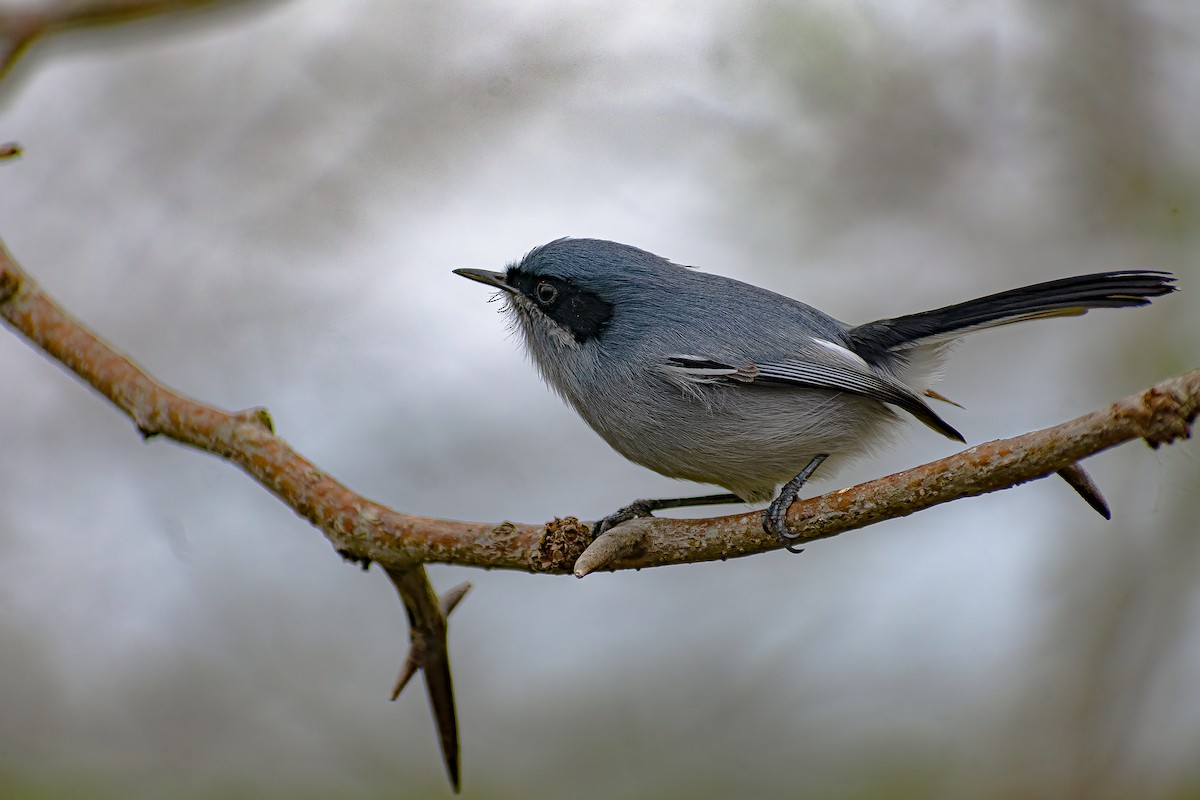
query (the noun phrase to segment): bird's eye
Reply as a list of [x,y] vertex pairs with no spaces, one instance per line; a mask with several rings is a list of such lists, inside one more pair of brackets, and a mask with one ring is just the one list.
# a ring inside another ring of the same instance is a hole
[[546,306],[553,304],[558,297],[558,289],[551,283],[544,281],[538,284],[535,290],[535,297],[539,304]]

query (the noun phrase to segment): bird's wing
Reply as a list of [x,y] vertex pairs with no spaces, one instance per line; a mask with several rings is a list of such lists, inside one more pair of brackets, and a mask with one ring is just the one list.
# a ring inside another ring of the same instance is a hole
[[952,439],[963,441],[961,434],[937,415],[926,403],[909,388],[890,376],[874,369],[855,353],[835,343],[814,339],[813,346],[803,356],[745,364],[729,363],[728,359],[712,358],[700,355],[680,354],[668,356],[662,372],[681,384],[716,384],[792,388],[799,387],[840,391],[874,399],[904,409],[933,429]]

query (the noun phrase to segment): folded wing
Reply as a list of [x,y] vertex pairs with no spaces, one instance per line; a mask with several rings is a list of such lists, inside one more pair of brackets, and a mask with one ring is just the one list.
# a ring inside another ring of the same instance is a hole
[[964,441],[962,435],[939,416],[911,389],[890,375],[873,368],[853,352],[835,343],[814,339],[812,348],[802,356],[747,364],[733,364],[724,359],[716,359],[700,355],[679,354],[668,357],[664,370],[674,379],[697,384],[720,384],[774,388],[782,390],[801,388],[839,391],[873,399],[905,410],[934,430],[952,439]]

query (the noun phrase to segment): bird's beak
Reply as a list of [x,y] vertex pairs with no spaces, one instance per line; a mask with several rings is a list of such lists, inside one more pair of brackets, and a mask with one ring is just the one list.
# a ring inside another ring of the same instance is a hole
[[462,268],[453,270],[454,274],[491,286],[507,292],[515,291],[506,282],[506,277],[504,273],[475,269]]

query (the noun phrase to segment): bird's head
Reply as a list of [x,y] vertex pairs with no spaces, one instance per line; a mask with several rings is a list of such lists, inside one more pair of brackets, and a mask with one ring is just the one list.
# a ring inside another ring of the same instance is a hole
[[503,272],[457,268],[456,274],[499,289],[506,302],[506,311],[512,314],[535,356],[551,350],[581,350],[602,341],[621,315],[645,304],[647,292],[662,284],[662,272],[683,269],[638,248],[602,240],[565,238],[537,247]]

